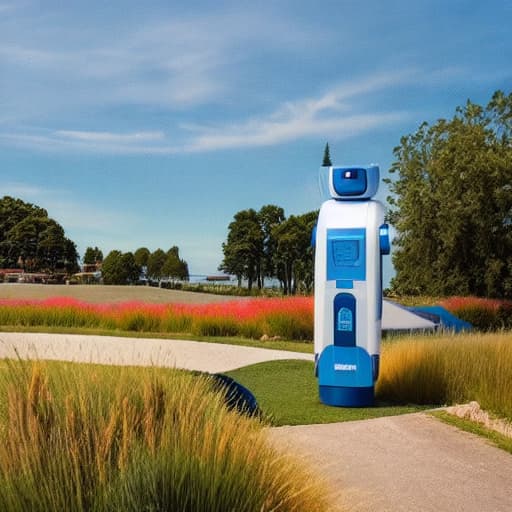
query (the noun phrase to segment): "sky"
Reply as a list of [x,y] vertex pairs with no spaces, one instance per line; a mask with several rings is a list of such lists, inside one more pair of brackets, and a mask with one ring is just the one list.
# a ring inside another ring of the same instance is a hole
[[[87,246],[98,246],[106,254],[111,250],[134,251],[143,245],[153,250],[177,245],[192,274],[216,274],[228,226],[236,212],[269,204],[280,205],[289,216],[318,209],[322,201],[317,182],[325,144],[328,140],[334,165],[378,163],[384,178],[393,160],[393,147],[422,123],[453,116],[455,108],[468,100],[485,105],[496,89],[512,92],[512,0],[383,1],[186,1],[60,1],[0,0],[0,196],[9,195],[42,206],[62,225],[82,256]],[[387,192],[382,185],[378,197],[385,202]],[[388,262],[386,281],[392,271]]]

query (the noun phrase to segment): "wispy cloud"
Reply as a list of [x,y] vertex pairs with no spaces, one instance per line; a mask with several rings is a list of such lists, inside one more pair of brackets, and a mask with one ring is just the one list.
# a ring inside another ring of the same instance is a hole
[[[318,40],[306,27],[301,27],[276,15],[245,7],[245,9],[208,11],[201,15],[165,17],[160,20],[143,20],[139,23],[116,27],[115,38],[110,27],[83,24],[74,32],[69,31],[66,20],[53,17],[52,22],[42,26],[40,20],[27,16],[17,23],[17,30],[0,22],[0,31],[3,35],[0,45],[0,65],[5,66],[6,85],[11,84],[11,77],[21,76],[26,79],[18,92],[15,83],[7,89],[14,97],[35,98],[30,107],[36,112],[44,106],[49,109],[65,104],[75,108],[90,105],[152,105],[177,110],[222,100],[237,87],[239,65],[256,52],[272,49],[282,52],[292,46],[296,51],[307,48],[311,40]],[[23,102],[11,101],[11,108],[22,110]]]
[[358,111],[351,105],[350,100],[361,97],[392,86],[410,79],[410,73],[395,73],[393,74],[383,74],[372,78],[362,79],[337,86],[319,96],[286,103],[268,116],[255,118],[238,123],[204,129],[199,128],[200,133],[185,147],[186,151],[204,151],[230,148],[273,145],[313,136],[329,136],[331,140],[342,139],[398,122],[404,119],[409,114],[400,111],[384,112],[372,112]]
[[366,105],[369,98],[373,95],[415,79],[415,72],[396,72],[366,77],[339,84],[318,95],[283,103],[267,115],[251,117],[237,121],[211,125],[187,124],[173,127],[172,133],[166,133],[162,130],[122,133],[107,131],[86,131],[70,129],[39,131],[32,133],[0,133],[0,142],[48,151],[75,151],[135,154],[167,154],[201,152],[247,147],[270,146],[310,137],[328,137],[332,140],[342,139],[385,127],[401,121],[409,115],[403,111],[371,111]]
[[129,133],[125,134],[120,133],[104,132],[81,131],[73,130],[59,130],[55,132],[56,137],[61,137],[65,139],[83,141],[95,143],[116,143],[127,144],[143,142],[163,140],[166,137],[162,131]]

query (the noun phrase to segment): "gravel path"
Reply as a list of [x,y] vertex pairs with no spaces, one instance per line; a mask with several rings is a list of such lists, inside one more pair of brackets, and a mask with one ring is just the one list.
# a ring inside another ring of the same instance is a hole
[[204,371],[213,373],[222,372],[269,360],[295,359],[313,360],[313,355],[293,352],[222,344],[180,340],[133,338],[102,336],[56,334],[18,333],[0,333],[0,358],[10,357],[32,358],[120,365],[150,365]]
[[423,413],[333,424],[275,428],[270,430],[270,435],[278,444],[288,447],[314,465],[327,479],[333,490],[333,502],[342,510],[358,511],[431,512],[510,512],[512,508],[512,455],[492,446],[482,438],[459,430]]

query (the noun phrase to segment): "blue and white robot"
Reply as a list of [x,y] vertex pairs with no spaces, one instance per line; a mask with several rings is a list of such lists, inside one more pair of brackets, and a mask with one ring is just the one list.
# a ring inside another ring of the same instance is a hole
[[376,194],[379,183],[379,168],[375,165],[365,166],[325,167],[320,170],[324,183],[324,191],[330,197],[321,206],[315,236],[315,305],[314,348],[320,398],[324,404],[335,406],[358,407],[372,405],[374,400],[374,386],[379,374],[382,306],[382,255],[389,254],[390,248],[388,225],[384,223],[384,208],[381,203],[371,198]]

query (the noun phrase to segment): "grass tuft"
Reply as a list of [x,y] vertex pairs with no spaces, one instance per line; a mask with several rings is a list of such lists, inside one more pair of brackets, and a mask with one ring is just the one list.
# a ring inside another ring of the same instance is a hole
[[322,485],[292,459],[279,452],[268,442],[261,423],[229,411],[209,379],[174,370],[106,367],[58,363],[18,362],[0,365],[0,503],[0,511],[101,511],[228,510],[271,511],[327,510]]
[[381,375],[378,381],[376,391],[381,399],[401,403],[432,404],[441,405],[459,403],[475,400],[485,409],[493,412],[499,416],[512,419],[512,341],[510,332],[499,333],[452,335],[405,338],[383,344]]

